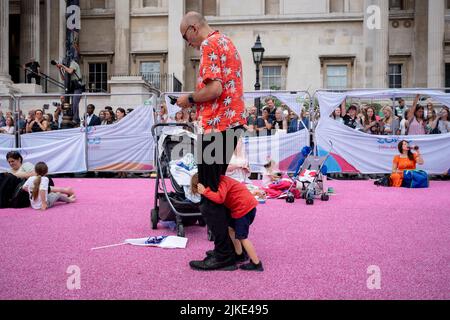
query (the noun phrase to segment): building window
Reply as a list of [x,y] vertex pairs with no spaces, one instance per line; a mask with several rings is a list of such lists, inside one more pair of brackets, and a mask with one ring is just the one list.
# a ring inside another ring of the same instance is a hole
[[340,13],[344,12],[344,0],[330,0],[330,13]]
[[327,65],[326,70],[326,88],[331,89],[344,89],[348,88],[348,66],[346,65]]
[[282,67],[280,66],[263,66],[262,71],[262,89],[265,90],[280,90],[283,88],[282,81]]
[[143,7],[158,7],[159,5],[158,0],[143,0]]
[[217,8],[218,8],[217,4],[218,0],[187,0],[186,3],[186,12],[192,11],[196,11],[200,13],[205,16],[217,16]]
[[140,64],[140,73],[143,78],[149,83],[153,85],[157,88],[161,88],[161,66],[160,61],[142,61]]
[[402,0],[389,0],[389,9],[392,10],[404,10],[405,8],[404,1]]
[[402,64],[390,64],[389,67],[389,88],[402,88]]
[[104,0],[91,0],[90,3],[90,8],[93,9],[105,9],[106,7],[106,1]]
[[265,0],[265,14],[268,15],[279,15],[280,11],[280,0]]
[[107,92],[107,83],[108,79],[107,70],[107,64],[106,62],[104,63],[89,63],[89,80],[88,87],[90,92]]

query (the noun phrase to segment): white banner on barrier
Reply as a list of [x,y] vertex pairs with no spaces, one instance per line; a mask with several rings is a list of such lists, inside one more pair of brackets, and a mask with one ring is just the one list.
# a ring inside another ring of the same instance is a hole
[[[40,162],[45,162],[48,166],[50,174],[86,172],[87,168],[85,154],[85,134],[73,128],[71,135],[63,131],[55,132],[48,132],[28,134],[22,136],[22,144],[23,148],[17,149],[12,149],[5,152],[12,151],[19,151],[25,162],[29,162],[33,164]],[[1,170],[9,171],[9,164],[3,165],[3,158]],[[60,134],[58,139],[58,132]]]
[[[112,125],[34,133],[20,136],[22,148],[18,149],[8,148],[14,146],[14,137],[0,139],[0,153],[6,155],[8,151],[16,150],[20,152],[25,162],[36,163],[42,161],[46,162],[49,167],[49,172],[53,174],[85,172],[89,170],[100,171],[151,171],[153,167],[153,157],[154,149],[151,131],[153,124],[153,107],[149,105],[137,108],[118,123]],[[5,158],[0,160],[0,170],[5,171],[10,170]],[[88,157],[88,163],[85,162]]]
[[15,138],[13,135],[1,134],[0,135],[0,156],[1,154],[0,161],[0,172],[7,172],[10,168],[8,164],[7,160],[5,157],[8,152],[13,150],[13,149],[15,145]]
[[309,133],[306,129],[301,131],[289,134],[283,133],[279,133],[271,136],[251,137],[245,137],[243,141],[246,154],[250,167],[251,172],[256,172],[260,173],[264,172],[264,167],[269,161],[273,161],[280,170],[286,172],[294,172],[300,158],[303,147],[309,146]]
[[399,154],[398,145],[400,141],[405,140],[412,144],[420,147],[425,164],[417,167],[426,171],[430,174],[446,174],[450,168],[450,134],[415,136],[380,136],[367,134],[350,128],[330,118],[331,112],[347,98],[367,98],[380,99],[394,97],[403,97],[414,96],[419,93],[423,95],[429,96],[446,105],[450,103],[450,96],[434,91],[387,90],[378,92],[368,91],[339,93],[321,92],[317,94],[320,106],[321,118],[315,132],[320,155],[326,155],[333,144],[333,150],[326,164],[328,172],[338,173],[342,172],[349,173],[362,173],[366,174],[377,173],[391,173],[394,156]]
[[87,129],[88,145],[88,165],[89,171],[151,171],[154,167],[153,161],[154,149],[154,143],[151,133],[151,129],[154,123],[152,106],[143,106],[136,109],[119,122],[112,125],[105,126],[91,127]]

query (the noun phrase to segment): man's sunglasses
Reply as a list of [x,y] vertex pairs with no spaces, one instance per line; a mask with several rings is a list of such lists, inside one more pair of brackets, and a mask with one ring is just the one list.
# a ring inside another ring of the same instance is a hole
[[188,38],[187,40],[186,35],[190,28],[195,27],[192,25],[190,25],[186,30],[182,37],[183,37],[183,39],[187,42],[188,42]]

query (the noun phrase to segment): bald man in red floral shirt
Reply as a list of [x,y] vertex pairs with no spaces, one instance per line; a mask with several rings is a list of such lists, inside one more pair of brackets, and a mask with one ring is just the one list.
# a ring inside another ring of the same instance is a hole
[[[232,41],[224,35],[210,27],[202,15],[196,12],[188,12],[180,23],[180,31],[183,37],[190,46],[201,51],[201,56],[197,87],[193,94],[181,96],[176,103],[183,108],[197,107],[197,114],[201,119],[202,134],[197,141],[199,151],[197,156],[199,179],[200,183],[216,192],[220,181],[220,176],[225,174],[240,135],[244,132],[243,126],[246,122],[245,107],[243,97],[243,88],[242,65],[240,56]],[[225,206],[217,204],[202,196],[200,209],[205,220],[214,237],[214,255],[209,255],[203,260],[189,262],[192,269],[199,270],[237,270],[233,245],[228,233],[228,222],[230,217]]]

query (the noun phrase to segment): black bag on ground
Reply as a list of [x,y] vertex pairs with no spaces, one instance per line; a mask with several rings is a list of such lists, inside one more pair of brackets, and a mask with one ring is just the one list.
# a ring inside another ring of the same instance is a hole
[[379,187],[388,187],[392,186],[390,178],[390,175],[387,175],[375,181],[374,184]]
[[30,202],[28,193],[22,190],[23,186],[27,179],[21,179],[9,173],[4,173],[0,175],[0,208],[25,208],[30,206]]

